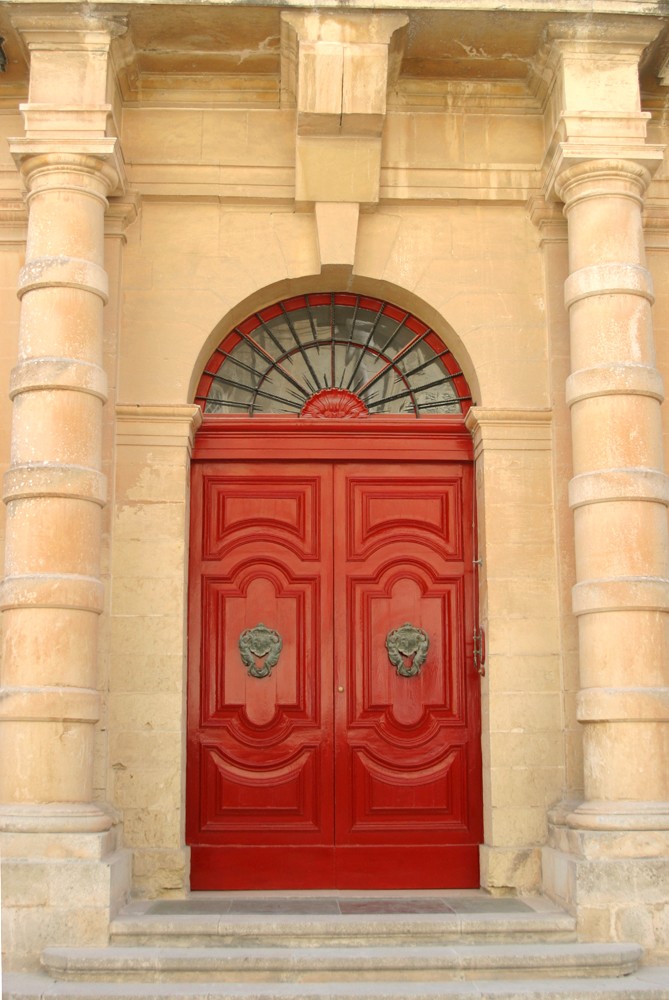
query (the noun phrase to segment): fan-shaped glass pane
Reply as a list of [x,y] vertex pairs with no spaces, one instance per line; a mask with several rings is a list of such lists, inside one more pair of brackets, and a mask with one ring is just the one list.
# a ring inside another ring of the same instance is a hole
[[356,416],[385,413],[420,415],[464,412],[472,401],[467,384],[452,354],[430,328],[408,312],[378,299],[342,293],[317,293],[286,300],[254,314],[230,332],[208,362],[199,384],[196,399],[207,413],[288,414],[322,416]]

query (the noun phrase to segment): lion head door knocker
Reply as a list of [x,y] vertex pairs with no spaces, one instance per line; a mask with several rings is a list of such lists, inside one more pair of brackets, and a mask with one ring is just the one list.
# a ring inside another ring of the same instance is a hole
[[426,659],[429,647],[429,638],[425,631],[410,624],[406,623],[399,628],[389,632],[386,639],[386,646],[390,662],[396,667],[397,674],[404,677],[412,677],[418,675]]
[[[277,664],[282,648],[282,639],[278,632],[267,627],[261,623],[254,627],[242,632],[238,643],[242,662],[247,668],[248,675],[257,678],[263,678],[269,676],[273,668]],[[266,657],[265,661],[258,664],[256,657],[261,660]]]

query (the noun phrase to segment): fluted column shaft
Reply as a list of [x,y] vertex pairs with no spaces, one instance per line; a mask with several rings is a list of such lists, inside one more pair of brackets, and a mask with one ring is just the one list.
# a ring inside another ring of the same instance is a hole
[[567,384],[567,400],[571,410],[574,476],[570,484],[570,502],[574,512],[577,581],[573,594],[573,608],[579,622],[581,687],[577,714],[584,727],[585,802],[573,817],[577,825],[604,829],[662,827],[669,821],[669,698],[667,670],[667,633],[669,602],[667,517],[668,487],[663,468],[660,404],[664,393],[655,362],[651,310],[653,285],[645,264],[641,209],[650,174],[633,161],[612,159],[584,161],[561,172],[556,185],[568,218],[570,273],[564,292],[570,318],[572,371]]

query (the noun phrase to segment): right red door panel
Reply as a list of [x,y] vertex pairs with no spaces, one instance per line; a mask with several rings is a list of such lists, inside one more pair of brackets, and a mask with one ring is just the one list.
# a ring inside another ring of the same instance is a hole
[[471,466],[430,463],[356,465],[346,463],[335,468],[335,507],[347,529],[335,534],[336,808],[337,879],[341,887],[388,887],[469,886],[478,884],[478,847],[481,837],[481,779],[478,678],[472,671],[471,641],[474,627]]

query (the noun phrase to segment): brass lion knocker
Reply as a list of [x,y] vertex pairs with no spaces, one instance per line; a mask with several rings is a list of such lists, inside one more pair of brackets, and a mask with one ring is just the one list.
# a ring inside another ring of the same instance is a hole
[[[246,666],[249,676],[257,678],[263,678],[270,675],[273,667],[277,664],[282,648],[282,639],[278,632],[267,627],[261,623],[256,626],[241,633],[238,643],[242,662]],[[267,658],[261,665],[257,665],[256,658]]]
[[423,629],[415,627],[409,623],[406,623],[399,628],[389,632],[386,639],[386,646],[390,662],[395,666],[398,675],[405,677],[412,677],[418,675],[426,659],[429,648],[429,639],[427,634]]

